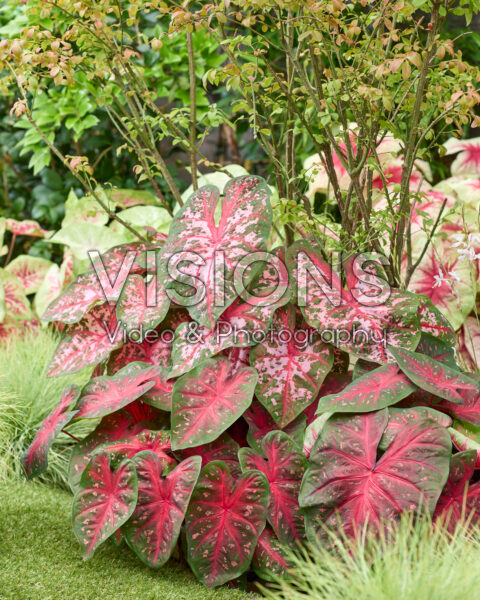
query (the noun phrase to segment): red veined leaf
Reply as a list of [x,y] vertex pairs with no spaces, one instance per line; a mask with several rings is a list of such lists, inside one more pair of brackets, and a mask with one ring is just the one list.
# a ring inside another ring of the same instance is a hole
[[[233,272],[239,261],[252,253],[265,250],[266,241],[272,225],[272,213],[269,199],[270,191],[263,179],[253,176],[245,176],[228,181],[224,191],[225,197],[221,202],[218,189],[212,186],[206,186],[200,189],[191,196],[174,218],[170,227],[169,236],[161,252],[159,263],[159,280],[166,283],[166,287],[171,286],[168,266],[186,258],[185,253],[195,253],[200,259],[200,264],[190,263],[188,267],[182,267],[182,272],[188,274],[188,282],[197,281],[204,293],[201,300],[188,308],[191,317],[205,327],[212,329],[220,316],[238,295],[233,284]],[[222,256],[224,265],[219,268],[218,258]],[[216,220],[216,213],[220,205],[221,215]]]
[[324,412],[368,412],[381,409],[396,403],[409,395],[416,389],[405,375],[400,371],[396,365],[386,364],[356,379],[339,393],[320,398],[318,403],[317,414]]
[[126,438],[108,442],[99,447],[102,451],[106,452],[117,460],[131,459],[140,452],[145,451],[150,451],[154,453],[162,463],[164,467],[169,469],[178,463],[171,454],[170,432],[163,431],[144,430]]
[[425,355],[420,354],[402,349],[391,349],[392,354],[394,355],[398,365],[411,381],[424,390],[444,399],[460,404],[463,400],[461,392],[480,392],[480,386],[472,379],[466,375],[439,362]]
[[475,468],[480,468],[480,429],[468,423],[455,420],[453,425],[449,430],[453,444],[458,451],[475,451],[476,455],[476,461]]
[[130,275],[125,284],[119,298],[117,305],[117,318],[129,332],[137,330],[141,339],[158,325],[166,317],[170,302],[162,285],[156,285],[154,297],[149,297],[147,289],[147,283],[141,275]]
[[293,440],[286,433],[279,431],[272,431],[264,439],[262,445],[263,456],[248,448],[242,448],[239,452],[240,463],[244,472],[258,470],[265,474],[269,484],[270,494],[267,512],[267,518],[279,540],[289,544],[295,540],[301,541],[305,537],[304,518],[298,503],[298,497],[301,481],[305,470],[306,460]]
[[443,427],[448,428],[452,422],[451,418],[441,412],[429,407],[422,407],[402,408],[390,407],[388,413],[389,418],[387,426],[379,443],[379,449],[384,450],[390,445],[398,433],[406,426],[410,426],[415,423],[426,419],[430,419]]
[[130,273],[135,274],[139,269],[135,265],[135,257],[147,247],[142,243],[132,243],[112,248],[101,256],[102,264],[98,265],[99,273],[92,268],[80,275],[65,289],[63,293],[50,304],[42,317],[45,321],[59,321],[69,324],[77,323],[93,305],[103,304],[107,301],[116,303]]
[[452,457],[449,476],[441,495],[438,501],[434,516],[436,520],[442,519],[449,531],[453,532],[457,524],[470,518],[470,524],[476,526],[480,520],[480,481],[470,485],[470,480],[474,472],[477,458],[475,450],[468,450],[456,454]]
[[441,340],[429,334],[423,333],[415,352],[426,355],[438,361],[446,364],[453,369],[458,369],[457,362],[456,364],[454,346],[449,346]]
[[161,410],[167,411],[171,411],[172,405],[172,397],[175,380],[169,379],[169,370],[164,367],[156,367],[156,373],[154,379],[154,385],[149,389],[145,393],[142,397],[143,401]]
[[289,560],[287,546],[281,543],[270,528],[266,526],[259,538],[255,550],[252,562],[253,569],[257,576],[266,581],[275,582],[280,578],[284,579],[288,577],[288,569],[293,566]]
[[317,417],[316,413],[319,401],[325,396],[335,394],[343,390],[346,386],[350,384],[352,380],[351,374],[347,373],[336,373],[330,372],[327,376],[321,387],[316,400],[304,410],[304,414],[307,416],[307,425],[310,425]]
[[221,316],[214,328],[210,330],[194,322],[182,323],[175,332],[172,354],[172,376],[177,376],[189,371],[204,360],[234,346],[239,347],[247,347],[256,345],[261,339],[265,339],[274,313],[278,304],[264,306],[249,300],[249,304],[237,298]]
[[389,347],[415,348],[419,341],[420,333],[417,314],[419,301],[414,295],[390,289],[388,298],[372,306],[358,302],[352,292],[343,288],[339,276],[324,262],[319,249],[306,242],[296,242],[289,250],[289,262],[298,295],[298,302],[308,324],[320,332],[322,341],[332,343],[339,348],[379,363],[393,362]]
[[140,397],[154,386],[157,367],[140,363],[131,363],[112,376],[102,376],[93,378],[84,388],[76,407],[78,411],[76,418],[98,418],[119,410]]
[[280,308],[275,314],[272,327],[266,340],[257,345],[250,353],[250,364],[258,371],[258,381],[255,392],[257,398],[265,407],[279,426],[283,428],[291,422],[308,406],[315,400],[321,385],[333,365],[333,354],[331,348],[322,342],[314,331],[296,330],[295,325],[296,317],[294,306]]
[[326,535],[324,527],[343,530],[348,535],[356,535],[367,525],[376,533],[381,529],[383,521],[391,521],[398,518],[404,511],[428,510],[431,515],[447,478],[451,453],[451,442],[447,430],[430,420],[422,420],[401,430],[382,456],[377,460],[378,445],[386,427],[388,419],[388,408],[380,411],[351,416],[335,415],[328,419],[310,457],[310,464],[303,479],[299,497],[300,506],[306,508],[306,522],[307,536],[313,544]]
[[420,325],[422,332],[426,333],[436,338],[448,346],[455,346],[456,340],[455,333],[446,317],[442,314],[429,298],[424,298],[418,309],[418,314]]
[[19,255],[5,267],[6,271],[19,279],[27,295],[37,292],[47,272],[54,263],[42,258],[28,255]]
[[130,519],[122,529],[128,544],[142,561],[150,567],[160,567],[168,561],[177,542],[189,501],[200,472],[201,460],[199,456],[188,458],[178,465],[164,478],[164,465],[157,455],[151,452],[146,451],[137,454],[133,460],[136,469],[138,481],[138,502]]
[[202,466],[214,461],[222,461],[226,463],[229,468],[230,472],[234,478],[238,477],[241,473],[241,468],[238,458],[239,444],[227,434],[224,433],[212,442],[197,447],[180,450],[177,454],[182,458],[187,458],[193,456],[200,456],[202,460]]
[[443,400],[439,402],[436,406],[439,410],[443,410],[454,417],[472,424],[480,428],[480,388],[476,391],[474,392],[468,391],[461,391],[460,395],[463,401],[459,404]]
[[[261,445],[264,438],[269,432],[278,430],[278,426],[265,408],[255,399],[243,416],[249,426],[249,430],[247,435],[247,439],[249,446],[258,452],[262,452]],[[306,415],[299,415],[296,419],[287,426],[284,431],[301,447],[306,425]]]
[[37,476],[47,469],[48,463],[47,456],[49,450],[58,434],[72,419],[76,415],[76,411],[70,411],[68,410],[77,399],[80,393],[80,389],[73,385],[66,388],[58,405],[46,418],[42,423],[30,446],[21,459],[28,479]]
[[255,370],[249,367],[244,368],[231,375],[228,361],[224,356],[206,361],[189,373],[179,378],[175,384],[172,399],[172,446],[174,450],[200,445],[213,441],[241,416],[251,403],[257,378]]
[[48,376],[77,372],[86,366],[95,365],[107,358],[111,352],[122,345],[122,333],[116,319],[115,308],[108,305],[100,305],[92,308],[79,323],[70,326],[65,329],[65,335],[56,350],[49,366]]
[[25,293],[22,283],[17,277],[3,269],[0,269],[0,285],[3,291],[3,303],[5,308],[5,312],[16,320],[27,320],[32,318],[32,313],[29,301]]
[[186,517],[186,537],[188,552],[188,562],[192,570],[199,580],[209,586],[217,586],[238,577],[247,570],[252,559],[257,540],[265,527],[268,496],[268,483],[264,475],[257,471],[246,473],[234,481],[226,464],[220,461],[215,461],[204,467],[191,498]]
[[9,218],[5,220],[4,226],[6,230],[11,232],[16,235],[22,235],[34,237],[39,237],[43,238],[51,233],[44,229],[36,222],[32,220],[28,220],[18,221],[14,219]]
[[244,367],[250,366],[250,348],[233,347],[229,349],[222,352],[223,355],[227,357],[231,366],[231,372],[234,373],[240,369]]
[[80,488],[74,496],[72,514],[74,532],[83,549],[85,559],[89,558],[95,550],[101,544],[129,519],[134,510],[137,500],[137,477],[132,461],[125,460],[116,466],[106,452],[97,452],[92,458],[83,472],[80,482]]
[[102,445],[131,437],[146,429],[160,426],[158,420],[159,412],[138,400],[121,410],[104,417],[94,430],[76,445],[73,449],[69,465],[69,485],[74,493],[78,488],[81,476],[95,449]]
[[303,441],[303,453],[308,460],[311,454],[315,444],[320,435],[327,420],[333,413],[325,412],[318,417],[309,424],[306,429]]

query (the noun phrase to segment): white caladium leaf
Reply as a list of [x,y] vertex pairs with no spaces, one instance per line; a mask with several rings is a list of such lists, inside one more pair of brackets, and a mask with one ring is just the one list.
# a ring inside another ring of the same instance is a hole
[[467,175],[480,176],[480,138],[461,140],[454,138],[450,138],[444,145],[446,149],[446,155],[458,154],[451,166],[451,172],[453,176],[462,175]]
[[11,261],[5,268],[7,272],[15,276],[21,281],[26,294],[31,294],[37,292],[47,272],[53,264],[51,261],[38,257],[26,255],[20,255]]
[[333,365],[333,356],[332,347],[323,343],[316,332],[306,329],[296,329],[296,311],[292,304],[277,311],[270,332],[265,341],[259,344],[251,351],[250,358],[251,365],[258,371],[259,379],[256,389],[256,396],[269,412],[276,422],[282,429],[292,421],[308,406],[315,400],[321,385]]
[[238,295],[234,285],[233,274],[239,262],[253,253],[264,251],[272,222],[271,206],[269,201],[270,190],[262,178],[251,176],[245,176],[230,181],[225,188],[222,201],[218,189],[212,186],[203,187],[192,195],[175,217],[170,228],[169,236],[162,250],[159,261],[159,278],[167,287],[175,287],[180,290],[187,286],[191,295],[194,287],[195,297],[186,298],[191,305],[187,307],[192,318],[211,330],[221,315]]
[[105,225],[109,222],[109,217],[107,213],[99,204],[94,197],[89,195],[79,198],[77,196],[73,190],[71,190],[65,202],[65,216],[62,222],[62,228],[80,223],[90,223],[100,225]]

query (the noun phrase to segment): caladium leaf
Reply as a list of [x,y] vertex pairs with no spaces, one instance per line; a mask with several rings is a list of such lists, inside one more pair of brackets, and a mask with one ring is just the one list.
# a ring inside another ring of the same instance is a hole
[[47,454],[55,439],[60,432],[72,419],[76,415],[76,411],[68,410],[77,399],[80,393],[80,389],[76,386],[69,386],[64,391],[60,402],[56,408],[46,417],[35,436],[30,446],[22,458],[22,463],[28,478],[35,477],[45,471],[48,465]]
[[56,350],[49,366],[48,376],[77,372],[84,367],[97,364],[109,356],[111,352],[122,345],[122,333],[116,319],[115,308],[107,305],[101,305],[92,308],[80,322],[66,328],[65,335]]
[[441,340],[429,334],[423,333],[422,334],[420,341],[416,349],[416,353],[424,354],[438,361],[446,364],[453,369],[458,369],[458,368],[455,358],[455,351],[454,347],[447,344]]
[[405,375],[400,371],[396,365],[386,364],[356,379],[339,393],[320,398],[318,403],[317,414],[324,412],[368,412],[381,409],[396,403],[409,395],[416,389]]
[[247,347],[256,345],[260,340],[266,338],[271,321],[278,304],[265,305],[260,301],[251,300],[247,303],[237,298],[221,316],[214,328],[210,330],[194,322],[183,323],[176,329],[172,353],[172,376],[177,376],[189,371],[206,359],[232,347]]
[[155,383],[156,367],[139,363],[131,363],[112,376],[102,376],[93,378],[84,388],[81,397],[76,406],[77,413],[76,418],[98,418],[119,410],[135,400],[152,388]]
[[99,449],[106,452],[117,460],[130,459],[140,452],[145,451],[149,451],[154,453],[162,463],[164,467],[169,469],[178,463],[171,454],[170,432],[164,431],[143,430],[139,433],[135,434],[123,439],[109,442],[100,446]]
[[153,297],[149,297],[147,283],[141,275],[130,275],[125,284],[119,298],[117,305],[117,319],[125,327],[126,331],[138,331],[142,340],[148,332],[156,328],[158,324],[162,322],[167,313],[170,303],[163,286],[157,284]]
[[450,437],[446,429],[429,420],[423,420],[401,430],[381,458],[377,459],[378,445],[387,425],[388,409],[352,416],[334,415],[328,419],[310,457],[310,466],[304,476],[299,497],[300,505],[308,509],[306,515],[307,536],[312,543],[325,536],[324,526],[337,529],[341,528],[348,535],[358,534],[366,524],[374,531],[380,530],[383,520],[390,521],[399,517],[403,511],[427,510],[432,513],[448,475],[451,447]]
[[474,392],[468,391],[461,391],[462,402],[459,404],[447,401],[441,401],[436,406],[439,410],[443,410],[458,419],[465,421],[474,425],[480,428],[480,389]]
[[37,222],[32,220],[28,220],[18,221],[14,219],[9,218],[5,220],[4,224],[6,230],[11,232],[16,235],[22,235],[34,237],[38,237],[42,238],[49,235],[49,232],[41,227]]
[[410,426],[415,423],[426,419],[430,419],[443,427],[448,428],[452,422],[451,418],[447,415],[430,407],[422,407],[402,408],[390,407],[388,413],[389,418],[387,426],[379,443],[379,449],[384,450],[388,447],[399,432],[406,426]]
[[103,254],[96,270],[92,268],[80,275],[65,289],[63,293],[50,304],[41,319],[48,321],[59,321],[69,324],[77,323],[91,307],[97,304],[103,304],[107,301],[117,302],[129,274],[134,274],[139,271],[135,266],[135,258],[146,249],[145,244],[136,244],[132,243],[113,248]]
[[[289,264],[297,290],[299,305],[308,324],[320,331],[322,340],[361,357],[380,363],[394,362],[388,348],[397,347],[413,349],[417,346],[420,335],[417,312],[419,300],[414,295],[391,289],[387,298],[379,299],[376,305],[367,305],[362,295],[362,303],[356,300],[353,290],[344,289],[339,277],[322,258],[320,250],[305,242],[296,242],[289,250]],[[379,279],[379,290],[382,283]]]
[[257,471],[248,472],[234,481],[226,464],[220,461],[215,461],[204,467],[192,496],[186,516],[186,537],[188,552],[188,562],[194,573],[200,581],[210,586],[217,586],[238,577],[247,570],[252,559],[257,540],[265,527],[268,496],[268,483],[264,475]]
[[333,354],[330,346],[323,343],[315,332],[295,329],[296,316],[294,307],[290,305],[276,311],[269,337],[253,349],[250,355],[250,364],[258,371],[258,381],[255,392],[258,399],[265,407],[279,426],[283,428],[291,422],[309,405],[315,400],[321,385],[333,365]]
[[6,271],[20,280],[27,295],[37,292],[47,272],[53,264],[53,263],[45,259],[38,257],[26,255],[20,255],[11,261],[5,268]]
[[267,518],[279,540],[289,544],[294,540],[301,541],[305,535],[303,514],[298,504],[298,496],[301,482],[306,466],[305,458],[298,448],[297,444],[286,434],[280,431],[272,431],[264,439],[262,445],[263,456],[248,448],[242,448],[239,452],[240,463],[244,472],[258,470],[265,474],[270,488],[270,495],[267,512]]
[[94,450],[102,445],[131,437],[150,427],[158,426],[155,422],[157,418],[157,412],[150,406],[139,401],[135,401],[122,410],[104,417],[96,428],[73,448],[69,466],[69,485],[74,493],[78,488],[83,471],[88,463]]
[[5,312],[16,320],[29,320],[32,316],[32,312],[21,281],[17,277],[3,269],[0,269],[0,281],[3,291],[3,301]]
[[169,370],[164,367],[156,367],[155,371],[154,384],[151,388],[146,391],[142,397],[143,401],[161,410],[167,411],[171,411],[173,389],[175,380],[169,379]]
[[288,576],[288,569],[292,567],[288,553],[288,547],[280,542],[271,529],[267,525],[258,539],[253,558],[252,565],[254,571],[262,580],[274,582],[279,578],[286,579]]
[[476,460],[475,467],[476,469],[480,468],[480,433],[477,428],[474,427],[467,423],[459,421],[455,421],[452,427],[449,428],[449,432],[454,446],[458,451],[474,451],[476,455]]
[[319,416],[308,425],[305,431],[302,450],[304,455],[307,459],[309,458],[316,442],[320,435],[327,420],[333,413],[325,412]]
[[436,338],[448,346],[454,346],[456,342],[455,333],[449,322],[433,303],[430,299],[424,298],[418,309],[418,314],[420,326],[423,332],[428,334]]
[[[188,308],[191,317],[207,328],[212,329],[220,316],[238,295],[233,284],[233,272],[239,261],[252,253],[265,250],[265,244],[272,225],[272,213],[269,200],[270,191],[263,179],[253,176],[244,176],[229,181],[224,190],[225,198],[221,202],[218,189],[212,186],[205,186],[193,194],[176,215],[172,222],[167,240],[162,250],[159,261],[159,279],[169,287],[169,266],[188,259],[186,253],[197,255],[201,260],[195,264],[190,261],[189,267],[182,267],[182,272],[188,274],[189,285],[202,285],[203,298]],[[216,218],[219,206],[221,214]]]
[[180,377],[175,384],[172,399],[172,446],[174,450],[201,445],[213,441],[241,416],[251,403],[257,379],[255,370],[248,367],[242,369],[231,375],[228,361],[224,356],[206,361],[187,375]]
[[113,464],[107,453],[98,451],[92,458],[83,472],[80,482],[80,488],[74,497],[72,514],[74,532],[83,549],[85,559],[89,558],[95,550],[101,544],[129,519],[134,510],[137,500],[137,478],[134,466],[130,460],[126,460],[117,465]]
[[355,364],[353,369],[352,376],[354,380],[359,378],[373,371],[382,366],[376,363],[362,359],[358,359]]
[[470,480],[474,472],[477,458],[475,450],[468,450],[457,454],[452,457],[449,476],[438,502],[434,515],[435,518],[443,520],[449,531],[454,531],[457,524],[469,518],[471,519],[470,523],[476,526],[480,518],[480,482],[469,485]]
[[[261,445],[264,438],[269,432],[278,430],[278,426],[265,408],[256,400],[254,400],[248,410],[244,413],[243,417],[250,427],[247,435],[247,439],[249,446],[258,452],[262,453]],[[305,415],[300,415],[285,428],[285,432],[296,442],[299,448],[301,447],[307,420]]]
[[392,349],[391,351],[397,361],[398,365],[411,381],[422,389],[432,393],[439,397],[455,403],[461,403],[463,400],[461,392],[480,392],[480,386],[472,379],[466,375],[439,362],[431,358],[424,355],[402,349]]
[[202,460],[202,466],[214,461],[223,461],[228,467],[231,473],[234,478],[238,477],[241,473],[241,467],[238,458],[238,452],[240,448],[239,444],[227,434],[223,434],[211,443],[191,448],[180,450],[177,454],[184,459],[192,456],[200,456]]
[[137,454],[133,460],[138,478],[138,501],[131,518],[122,529],[128,544],[142,561],[150,567],[159,567],[168,561],[177,542],[188,504],[199,475],[201,466],[201,460],[199,456],[188,458],[178,465],[164,478],[164,464],[155,453],[146,451]]

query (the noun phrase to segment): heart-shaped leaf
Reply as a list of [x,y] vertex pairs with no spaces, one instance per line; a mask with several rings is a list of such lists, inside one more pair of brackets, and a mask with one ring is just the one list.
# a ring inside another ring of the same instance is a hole
[[463,400],[461,392],[471,392],[476,393],[480,392],[480,385],[466,375],[439,362],[434,359],[418,353],[402,349],[390,349],[400,367],[410,380],[422,389],[435,395],[455,403],[462,403]]
[[293,440],[286,433],[279,431],[273,431],[265,437],[262,444],[263,456],[248,448],[242,448],[239,452],[239,457],[243,472],[258,470],[264,473],[269,483],[270,491],[270,496],[268,505],[267,518],[279,540],[288,544],[295,540],[302,540],[305,534],[303,514],[298,504],[298,497],[301,480],[305,471],[306,461],[304,457]]
[[113,464],[107,453],[103,452],[95,453],[83,472],[80,482],[80,487],[74,497],[72,513],[74,532],[83,549],[85,559],[89,558],[95,550],[99,546],[128,520],[134,510],[137,500],[137,477],[132,461],[126,460],[117,465]]
[[449,476],[441,495],[438,501],[434,516],[437,519],[442,519],[449,531],[454,531],[457,524],[470,518],[470,524],[476,526],[480,519],[480,482],[469,484],[475,469],[477,456],[475,450],[468,450],[456,454],[452,457]]
[[140,275],[130,275],[125,284],[119,298],[117,305],[117,320],[122,323],[127,332],[138,331],[141,339],[161,323],[167,314],[170,302],[163,287],[157,284],[154,297],[149,297],[146,280]]
[[59,433],[73,418],[77,412],[68,410],[77,399],[80,393],[80,389],[76,386],[69,386],[64,391],[60,402],[56,408],[46,417],[36,434],[30,446],[23,456],[22,461],[27,477],[30,478],[37,476],[47,469],[48,463],[47,457],[48,451]]
[[368,412],[381,409],[396,403],[406,397],[416,389],[405,375],[394,365],[388,364],[380,367],[356,379],[339,393],[319,398],[317,414],[324,412]]
[[121,409],[141,396],[154,386],[157,367],[140,363],[131,363],[112,376],[103,376],[92,378],[82,391],[82,395],[76,406],[77,413],[76,418],[95,418],[102,417]]
[[181,450],[177,453],[180,457],[185,458],[193,456],[200,456],[202,460],[202,467],[213,461],[222,461],[226,463],[233,477],[238,477],[241,473],[241,467],[238,458],[239,444],[227,434],[222,434],[213,442],[192,448]]
[[228,360],[223,356],[207,360],[194,370],[178,379],[174,387],[172,402],[172,446],[174,450],[201,445],[213,441],[240,417],[251,403],[257,378],[255,370],[248,367],[241,369],[234,374],[230,373]]
[[65,335],[56,350],[49,366],[48,376],[52,376],[76,372],[86,366],[97,364],[109,356],[111,352],[122,345],[122,333],[116,319],[115,308],[108,305],[101,305],[92,308],[81,321],[66,328]]
[[157,455],[147,451],[137,454],[133,460],[138,478],[138,501],[131,518],[122,529],[127,542],[141,560],[151,567],[159,567],[168,561],[177,542],[188,504],[199,475],[201,466],[201,460],[199,456],[188,458],[178,465],[164,478],[164,465]]
[[289,558],[287,545],[282,544],[275,535],[273,531],[267,526],[263,531],[258,540],[253,557],[252,566],[255,573],[263,580],[274,582],[280,578],[285,579],[288,577],[288,569],[292,567]]
[[313,543],[326,536],[324,527],[343,530],[347,535],[357,535],[366,524],[374,531],[381,530],[383,520],[390,521],[398,518],[403,511],[427,510],[432,513],[447,478],[451,452],[451,442],[447,430],[430,420],[423,420],[402,429],[382,456],[377,460],[378,445],[388,422],[388,408],[380,411],[352,416],[334,415],[328,419],[310,457],[310,465],[303,479],[299,499],[301,506],[306,508],[306,525],[308,538]]
[[265,243],[268,237],[272,222],[272,214],[269,200],[270,191],[263,179],[250,175],[230,180],[224,189],[224,199],[220,202],[218,189],[212,186],[205,186],[194,193],[175,216],[170,227],[169,236],[162,250],[159,262],[159,279],[169,287],[172,278],[169,274],[169,266],[179,261],[188,259],[187,253],[198,256],[200,260],[194,264],[191,257],[189,267],[182,266],[182,272],[188,274],[190,286],[195,282],[202,286],[203,296],[201,300],[188,308],[191,317],[207,328],[212,329],[220,316],[238,295],[233,284],[233,272],[239,261],[252,253],[265,250]]
[[264,475],[257,471],[248,472],[234,481],[225,463],[218,461],[206,465],[202,470],[200,477],[191,498],[186,517],[186,537],[188,552],[188,562],[194,573],[200,581],[210,586],[217,586],[238,577],[247,570],[251,562],[257,541],[265,526],[269,490],[267,481]]
[[343,288],[340,278],[323,259],[320,248],[312,246],[309,242],[297,242],[289,249],[288,259],[298,295],[298,303],[308,324],[320,331],[322,340],[361,357],[380,363],[393,362],[389,347],[398,347],[414,349],[418,343],[420,335],[417,312],[419,300],[414,295],[394,290],[389,291],[388,298],[368,303],[362,295],[362,303],[357,300],[353,290]]
[[296,315],[294,306],[290,305],[278,310],[275,314],[273,323],[267,339],[256,346],[250,353],[250,363],[257,371],[259,377],[255,392],[258,399],[269,412],[275,421],[282,429],[291,422],[309,405],[315,400],[321,385],[333,365],[333,353],[330,346],[325,345],[313,330],[297,330],[295,326]]

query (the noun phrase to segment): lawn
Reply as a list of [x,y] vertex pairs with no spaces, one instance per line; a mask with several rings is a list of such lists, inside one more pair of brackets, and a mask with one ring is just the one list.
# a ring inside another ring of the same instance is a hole
[[71,497],[67,493],[36,484],[13,483],[0,486],[0,600],[7,600],[225,600],[252,600],[258,597],[224,586],[219,589],[209,589],[198,583],[186,567],[172,560],[168,565],[157,571],[151,570],[144,566],[126,548],[117,548],[108,543],[99,549],[93,558],[86,562],[82,560],[81,549],[74,537],[70,523]]

